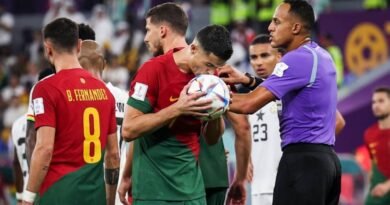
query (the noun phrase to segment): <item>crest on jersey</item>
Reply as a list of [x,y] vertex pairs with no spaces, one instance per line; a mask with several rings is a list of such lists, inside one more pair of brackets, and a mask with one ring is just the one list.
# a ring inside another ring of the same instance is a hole
[[136,82],[134,89],[134,92],[131,97],[132,97],[138,100],[143,101],[145,100],[146,94],[148,89],[148,85],[142,83]]
[[285,70],[287,70],[289,66],[283,62],[278,62],[280,63],[277,63],[274,70],[272,74],[278,76],[278,77],[282,77],[283,75]]
[[44,107],[43,98],[35,98],[37,99],[33,99],[33,104],[34,114],[37,115],[42,114],[46,111],[44,111]]
[[80,82],[83,84],[87,83],[86,82],[84,78],[80,78]]

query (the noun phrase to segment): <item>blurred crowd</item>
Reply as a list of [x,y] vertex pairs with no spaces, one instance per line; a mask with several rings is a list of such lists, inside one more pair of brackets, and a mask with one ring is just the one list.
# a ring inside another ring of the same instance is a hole
[[[130,82],[139,65],[151,57],[148,53],[143,42],[144,30],[144,14],[150,8],[158,4],[169,1],[163,0],[62,0],[34,0],[30,1],[16,0],[0,0],[0,174],[0,186],[12,183],[11,162],[13,150],[9,150],[10,129],[13,122],[20,116],[26,113],[29,93],[31,88],[36,82],[40,71],[51,66],[44,58],[42,43],[41,28],[49,22],[58,17],[67,17],[78,23],[84,23],[89,25],[96,31],[96,41],[105,48],[106,60],[106,67],[103,78],[118,87],[127,90]],[[223,25],[230,29],[233,41],[234,54],[228,62],[245,72],[253,72],[248,63],[247,47],[256,34],[267,31],[268,24],[271,20],[274,9],[283,0],[184,0],[177,2],[182,5],[192,22],[200,18],[195,12],[196,8],[205,7],[209,8],[209,23],[213,23]],[[19,28],[21,37],[18,43],[14,40],[17,16],[27,14],[40,14],[42,20],[40,25],[33,25],[27,28]],[[321,36],[320,41],[326,47],[335,55],[335,59],[340,58],[336,66],[340,69],[338,73],[342,75],[342,55],[332,42],[332,36]],[[331,8],[331,0],[310,0],[315,10],[317,16],[322,12],[329,12]],[[373,9],[384,9],[389,4],[382,0],[361,1],[362,8]],[[7,204],[4,198],[7,195],[0,191],[0,204]],[[187,39],[192,39],[192,29],[191,24],[187,34]],[[338,82],[342,86],[342,76]]]

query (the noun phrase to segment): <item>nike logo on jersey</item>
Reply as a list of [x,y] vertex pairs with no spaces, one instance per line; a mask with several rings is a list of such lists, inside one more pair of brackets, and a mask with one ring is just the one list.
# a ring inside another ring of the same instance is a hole
[[179,98],[178,97],[174,98],[172,95],[169,99],[170,102],[174,102],[178,100]]

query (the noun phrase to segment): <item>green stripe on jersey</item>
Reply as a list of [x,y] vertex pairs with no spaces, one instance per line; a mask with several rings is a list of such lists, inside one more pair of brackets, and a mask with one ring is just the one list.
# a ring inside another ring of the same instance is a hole
[[134,97],[129,97],[127,104],[139,110],[144,113],[149,113],[153,111],[153,109],[150,104],[150,103],[146,97],[145,100],[146,101],[142,101],[132,98]]
[[106,205],[106,199],[105,186],[103,174],[103,159],[99,163],[95,164],[87,164],[82,167],[76,171],[71,173],[64,176],[51,186],[35,203],[35,205],[84,205],[88,204],[99,205]]

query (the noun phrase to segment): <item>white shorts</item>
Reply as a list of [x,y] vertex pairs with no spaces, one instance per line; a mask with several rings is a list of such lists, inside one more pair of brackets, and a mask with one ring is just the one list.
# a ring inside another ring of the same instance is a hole
[[251,204],[254,205],[272,205],[273,198],[273,194],[271,193],[265,193],[263,194],[257,194],[251,195]]

